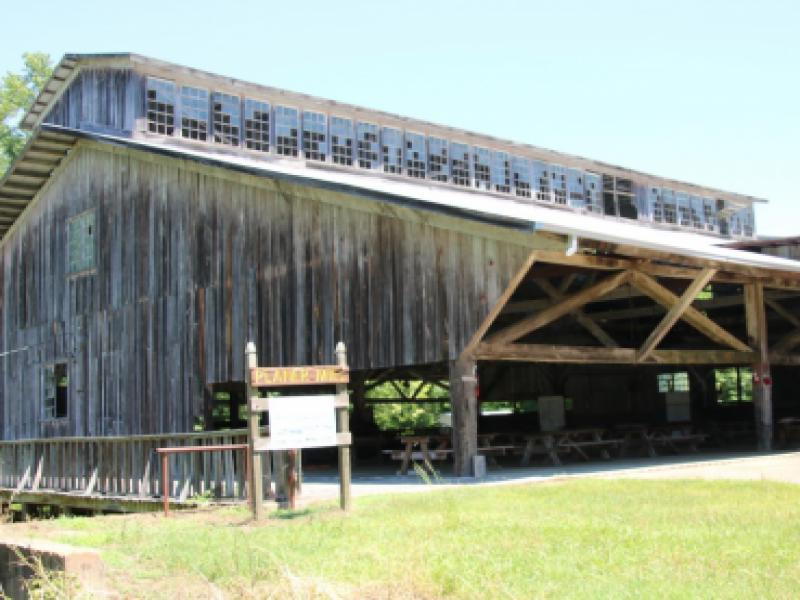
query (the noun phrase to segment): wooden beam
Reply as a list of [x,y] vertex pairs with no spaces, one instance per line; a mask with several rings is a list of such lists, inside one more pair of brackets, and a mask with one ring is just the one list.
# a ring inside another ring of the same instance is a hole
[[536,261],[537,252],[533,251],[528,257],[520,268],[513,277],[486,317],[473,335],[462,353],[464,355],[469,355],[481,341],[488,330],[495,321]]
[[800,329],[795,329],[782,337],[777,341],[773,347],[774,351],[779,354],[785,354],[799,345],[800,345]]
[[797,328],[800,328],[800,318],[798,318],[779,304],[775,298],[766,297],[765,295],[764,301],[766,305],[773,309],[776,313],[788,321]]
[[593,246],[600,250],[633,258],[649,261],[660,261],[685,266],[701,268],[711,267],[739,278],[743,284],[756,279],[765,286],[790,289],[797,289],[800,284],[800,274],[790,271],[740,264],[729,261],[689,257],[684,255],[654,250],[633,246],[602,243],[597,243]]
[[708,268],[703,270],[699,276],[690,284],[675,304],[673,304],[661,321],[650,334],[637,352],[636,362],[642,362],[648,358],[656,347],[690,306],[697,296],[705,287],[717,270]]
[[[750,347],[721,327],[695,308],[688,306],[681,318],[712,340],[741,352],[750,352]],[[678,297],[651,277],[641,272],[634,272],[630,282],[635,287],[669,310],[675,303],[679,301]]]
[[764,291],[761,283],[753,283],[745,286],[744,292],[746,321],[748,341],[757,354],[752,367],[754,376],[753,391],[753,396],[758,446],[760,450],[770,450],[772,446],[773,430],[771,384],[767,324],[764,301]]
[[[569,314],[592,335],[602,343],[605,347],[618,347],[616,341],[607,333],[590,317],[580,309],[576,309]],[[560,289],[556,289],[549,281],[542,279],[537,279],[536,284],[556,303],[564,299],[564,293]],[[566,288],[570,287],[562,284],[562,288]]]
[[[643,364],[636,362],[637,350],[632,348],[614,348],[536,344],[494,344],[485,342],[476,347],[475,357],[479,360],[557,363],[596,364]],[[756,355],[752,351],[742,352],[727,350],[654,350],[651,355],[652,363],[682,365],[704,364],[713,365],[723,365],[750,364]]]
[[[539,262],[600,270],[636,269],[655,277],[682,279],[696,279],[702,268],[711,267],[719,269],[712,281],[717,283],[744,284],[755,280],[760,282],[766,287],[796,291],[800,289],[800,276],[796,273],[781,272],[760,268],[745,273],[733,268],[735,265],[725,262],[704,261],[699,259],[683,260],[683,257],[669,255],[679,264],[664,264],[670,261],[662,255],[655,256],[644,251],[628,257],[616,257],[601,255],[577,254],[569,256],[562,253],[550,251],[541,251],[538,257]],[[602,245],[603,250],[608,250],[607,245]],[[616,250],[616,246],[610,249]],[[657,263],[653,260],[662,261]]]
[[488,341],[501,344],[509,343],[542,327],[600,297],[611,291],[626,282],[630,277],[631,271],[623,271],[600,281],[596,284],[565,298],[561,303],[553,305],[489,336]]

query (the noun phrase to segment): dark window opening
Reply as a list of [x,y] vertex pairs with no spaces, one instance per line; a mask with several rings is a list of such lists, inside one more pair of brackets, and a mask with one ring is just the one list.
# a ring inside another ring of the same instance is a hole
[[604,214],[608,215],[612,215],[616,216],[617,212],[615,198],[613,193],[605,192],[603,194],[604,210]]
[[45,380],[44,419],[61,419],[68,417],[68,392],[69,388],[68,371],[68,367],[67,363],[58,363],[46,366],[44,374]]
[[634,197],[622,194],[618,194],[619,215],[624,218],[633,219],[638,219],[638,211]]
[[245,382],[225,382],[211,385],[208,399],[209,405],[207,409],[207,429],[213,430],[239,429],[247,426],[247,407],[245,395]]

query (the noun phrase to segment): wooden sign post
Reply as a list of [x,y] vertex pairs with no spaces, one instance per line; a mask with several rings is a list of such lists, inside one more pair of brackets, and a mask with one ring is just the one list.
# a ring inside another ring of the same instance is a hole
[[[340,481],[340,505],[343,510],[350,510],[351,485],[350,446],[352,439],[349,430],[349,394],[347,388],[349,377],[345,345],[340,341],[336,348],[337,364],[323,366],[257,367],[256,346],[251,342],[246,346],[248,417],[248,451],[252,453],[251,496],[252,500],[251,509],[255,520],[263,519],[263,493],[261,452],[273,450],[289,450],[289,469],[295,469],[297,449],[302,448],[338,446]],[[315,396],[264,398],[258,397],[256,389],[274,387],[336,385],[336,394]],[[259,425],[261,413],[270,411],[270,403],[272,408],[269,437],[262,437]],[[293,472],[289,474],[288,497],[290,508],[294,508],[296,479]]]

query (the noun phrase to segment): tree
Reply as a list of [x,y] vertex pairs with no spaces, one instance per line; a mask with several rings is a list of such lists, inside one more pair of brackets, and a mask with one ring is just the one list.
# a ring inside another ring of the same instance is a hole
[[28,134],[19,129],[19,123],[26,109],[31,106],[40,91],[49,78],[53,69],[51,60],[48,54],[36,52],[22,54],[24,66],[21,73],[15,73],[7,72],[0,83],[0,175],[4,174],[20,152],[27,140]]

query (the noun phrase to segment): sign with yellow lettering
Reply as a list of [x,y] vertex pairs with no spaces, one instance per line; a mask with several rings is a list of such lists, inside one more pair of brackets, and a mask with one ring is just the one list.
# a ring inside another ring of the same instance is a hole
[[320,385],[345,384],[349,382],[349,372],[334,365],[332,366],[308,366],[286,367],[258,367],[250,370],[251,386],[256,387],[276,387],[310,385]]

